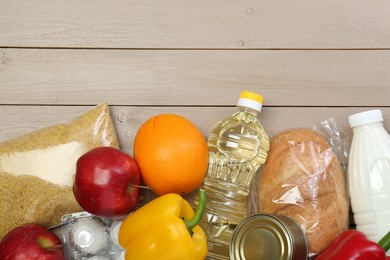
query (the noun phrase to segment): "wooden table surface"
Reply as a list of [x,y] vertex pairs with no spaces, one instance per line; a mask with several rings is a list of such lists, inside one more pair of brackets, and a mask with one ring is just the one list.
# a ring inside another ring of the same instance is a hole
[[383,109],[386,130],[390,131],[390,0],[326,0],[267,1],[261,0],[232,1],[144,0],[35,0],[0,0],[0,141],[60,122],[67,122],[92,107],[104,102],[109,103],[121,148],[131,154],[136,131],[145,120],[159,113],[176,113],[186,117],[199,127],[206,138],[214,123],[233,112],[240,92],[247,89],[264,95],[264,107],[260,116],[263,125],[271,136],[284,129],[295,127],[312,127],[332,117],[347,135],[351,135],[347,119],[350,114],[375,108]]
[[114,0],[110,1],[40,0],[36,1],[0,0],[0,141],[52,124],[69,120],[93,106],[106,101],[110,104],[114,122],[123,149],[131,153],[134,135],[140,124],[153,115],[160,113],[177,113],[185,116],[196,124],[206,137],[213,124],[233,111],[240,91],[247,90],[258,92],[265,97],[264,108],[260,116],[264,126],[271,135],[286,128],[297,127],[310,127],[329,118],[336,118],[341,126],[349,131],[347,117],[352,113],[380,107],[385,115],[385,127],[390,128],[390,2],[385,0],[271,1],[190,1]]

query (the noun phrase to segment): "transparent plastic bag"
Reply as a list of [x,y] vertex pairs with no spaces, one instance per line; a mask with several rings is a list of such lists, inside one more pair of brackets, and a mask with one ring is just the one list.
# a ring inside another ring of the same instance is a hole
[[60,223],[61,217],[66,214],[82,210],[73,196],[72,188],[76,162],[81,155],[92,148],[100,146],[108,146],[119,147],[114,127],[111,120],[109,108],[106,102],[87,111],[70,122],[49,126],[0,143],[0,238],[13,228],[26,223],[34,223],[49,227]]
[[333,242],[338,235],[349,228],[349,208],[346,178],[347,149],[349,142],[348,136],[339,129],[333,118],[320,123],[312,128],[297,128],[284,130],[271,138],[270,149],[266,163],[260,170],[258,175],[252,186],[251,203],[251,212],[276,213],[289,217],[299,224],[305,234],[308,241],[310,257],[317,255]]

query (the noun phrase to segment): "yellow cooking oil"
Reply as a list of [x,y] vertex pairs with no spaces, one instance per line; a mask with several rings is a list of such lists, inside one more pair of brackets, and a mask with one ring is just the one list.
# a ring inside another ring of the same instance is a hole
[[[209,251],[207,259],[229,259],[229,245],[234,229],[248,214],[248,197],[250,193],[251,182],[261,166],[265,163],[269,148],[269,138],[259,119],[259,114],[261,110],[263,102],[263,97],[255,93],[245,91],[241,93],[237,106],[237,111],[233,114],[217,123],[211,131],[208,138],[209,158],[208,172],[203,184],[203,188],[206,192],[207,199],[206,208],[206,213],[200,224],[206,233],[209,245]],[[199,198],[195,197],[193,205],[197,206]]]

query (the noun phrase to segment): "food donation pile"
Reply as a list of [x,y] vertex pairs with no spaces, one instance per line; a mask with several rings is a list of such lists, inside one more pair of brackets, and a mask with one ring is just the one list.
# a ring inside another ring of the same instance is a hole
[[[121,224],[115,232],[118,246],[126,259],[198,260],[206,258],[208,250],[207,237],[198,223],[204,215],[207,194],[200,187],[207,173],[208,157],[207,141],[197,127],[184,117],[173,114],[159,114],[149,119],[139,128],[135,138],[133,156],[124,152],[120,148],[110,116],[109,108],[106,103],[89,110],[69,123],[55,125],[0,143],[0,259],[54,259],[64,259],[69,256],[66,245],[70,239],[55,235],[51,228],[62,223],[78,212],[88,212],[89,219],[96,218],[102,223],[111,225],[118,220]],[[379,244],[368,240],[361,231],[349,230],[349,207],[345,173],[336,154],[326,138],[315,130],[306,128],[296,128],[280,132],[271,139],[268,159],[255,182],[253,194],[257,198],[247,203],[255,203],[255,213],[274,213],[289,217],[299,224],[308,241],[308,256],[320,259],[385,259],[385,251],[382,247],[389,247],[388,237]],[[198,194],[199,202],[198,208],[194,209],[187,199],[192,194]],[[144,201],[141,188],[147,188],[154,195],[153,199]],[[105,259],[121,259],[114,255],[109,255],[106,250]],[[94,252],[85,246],[84,251],[93,257]]]

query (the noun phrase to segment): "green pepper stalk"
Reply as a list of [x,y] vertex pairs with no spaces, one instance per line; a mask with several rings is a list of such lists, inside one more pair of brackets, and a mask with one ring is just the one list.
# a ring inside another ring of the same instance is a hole
[[199,205],[196,211],[194,217],[188,220],[184,220],[184,222],[187,228],[191,235],[193,234],[192,229],[199,223],[203,216],[206,208],[206,192],[202,189],[200,189],[199,192]]
[[390,248],[390,230],[378,243],[384,250],[386,253]]

